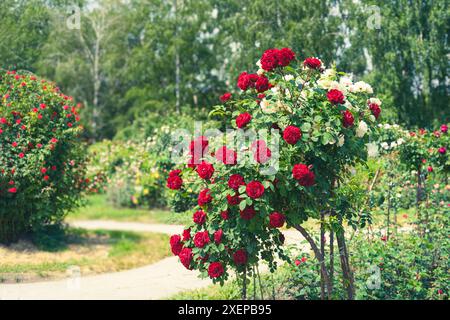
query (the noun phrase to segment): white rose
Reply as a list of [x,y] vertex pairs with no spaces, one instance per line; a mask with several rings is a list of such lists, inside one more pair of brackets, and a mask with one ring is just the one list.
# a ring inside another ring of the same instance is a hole
[[369,158],[370,157],[377,157],[379,155],[378,146],[374,143],[369,143],[367,144],[366,144]]
[[345,142],[345,138],[344,135],[340,135],[338,138],[338,142],[337,145],[338,147],[342,147],[343,146]]
[[360,121],[358,126],[356,130],[356,136],[360,138],[364,137],[368,130],[368,126],[366,122],[362,121]]
[[368,103],[378,104],[376,105],[381,106],[382,103],[380,99],[376,98],[370,98],[369,100],[368,98]]
[[286,81],[290,81],[294,79],[294,76],[290,74],[286,75],[284,77],[285,82]]
[[322,77],[320,78],[332,78],[336,76],[336,72],[335,70],[330,68],[331,69],[326,69],[323,73]]
[[353,85],[352,79],[349,77],[344,76],[342,77],[341,77],[339,82],[340,82],[341,85],[345,87],[349,87]]

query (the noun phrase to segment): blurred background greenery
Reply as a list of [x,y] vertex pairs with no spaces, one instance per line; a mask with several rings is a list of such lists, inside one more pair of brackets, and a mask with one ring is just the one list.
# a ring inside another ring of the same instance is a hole
[[[372,84],[383,103],[385,119],[410,126],[432,127],[449,121],[448,94],[448,60],[449,8],[447,0],[436,1],[402,0],[391,1],[313,0],[254,1],[230,0],[100,0],[96,1],[44,0],[1,0],[0,5],[0,67],[7,69],[29,70],[58,83],[63,92],[72,95],[84,105],[84,123],[87,137],[94,141],[117,136],[132,137],[138,132],[130,128],[144,128],[153,123],[161,122],[160,117],[171,123],[170,117],[193,116],[200,119],[207,114],[207,108],[219,102],[217,96],[233,87],[239,72],[256,70],[255,63],[265,49],[272,47],[292,47],[300,58],[318,55],[328,66],[333,64]],[[80,7],[80,28],[70,29],[66,23],[67,19],[73,22],[74,4]]]

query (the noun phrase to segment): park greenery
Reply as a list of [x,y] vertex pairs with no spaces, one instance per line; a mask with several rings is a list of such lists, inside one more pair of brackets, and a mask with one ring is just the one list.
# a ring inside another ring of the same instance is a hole
[[[0,262],[0,282],[13,282],[16,274],[28,274],[31,280],[42,277],[61,277],[68,266],[76,263],[88,273],[119,271],[152,263],[173,253],[186,269],[198,271],[201,278],[210,278],[215,285],[167,298],[185,299],[449,299],[449,182],[448,33],[449,7],[445,1],[293,0],[276,1],[160,0],[2,0],[0,6],[0,251],[6,259]],[[90,231],[71,228],[66,223],[90,219],[185,225],[184,233],[168,235],[98,230]],[[185,152],[173,157],[181,142],[173,138],[177,129],[187,129],[192,135],[183,144]],[[297,232],[304,242],[286,245],[284,232]],[[24,247],[45,252],[30,264]],[[209,131],[235,129],[230,136],[210,135]],[[202,130],[195,132],[197,121],[202,121]]]

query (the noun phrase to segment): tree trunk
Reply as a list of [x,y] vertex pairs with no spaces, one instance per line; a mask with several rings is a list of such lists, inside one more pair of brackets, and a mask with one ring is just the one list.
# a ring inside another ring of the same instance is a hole
[[321,273],[324,279],[325,285],[327,289],[327,299],[331,300],[332,294],[332,288],[330,280],[324,258],[321,254],[320,250],[317,246],[314,240],[304,228],[300,225],[297,224],[292,226],[301,233],[303,237],[307,240],[311,247],[314,253],[316,258],[319,262],[320,263]]
[[341,267],[343,274],[343,281],[345,290],[346,288],[348,299],[353,301],[355,292],[354,285],[354,279],[352,271],[350,267],[349,257],[345,242],[345,235],[343,229],[336,233],[337,240],[340,256]]
[[[320,248],[321,256],[324,257],[325,257],[325,237],[324,218],[324,211],[322,211],[320,216],[321,220],[320,225]],[[325,300],[325,285],[324,278],[322,273],[320,273],[321,277],[320,286],[321,284],[321,299],[324,300]]]
[[329,270],[330,282],[333,289],[334,283],[333,285],[334,277],[334,232],[332,229],[330,232],[330,247],[329,258],[330,256],[329,263]]

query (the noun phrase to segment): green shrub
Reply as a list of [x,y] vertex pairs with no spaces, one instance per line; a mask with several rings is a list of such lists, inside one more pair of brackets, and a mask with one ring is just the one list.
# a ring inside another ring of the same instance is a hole
[[81,190],[85,183],[83,179],[84,171],[79,135],[82,129],[78,124],[78,108],[71,97],[63,95],[54,84],[38,79],[32,75],[19,75],[12,71],[0,76],[0,243],[6,243],[17,240],[21,235],[30,231],[37,231],[49,225],[61,222],[66,212],[77,206]]

